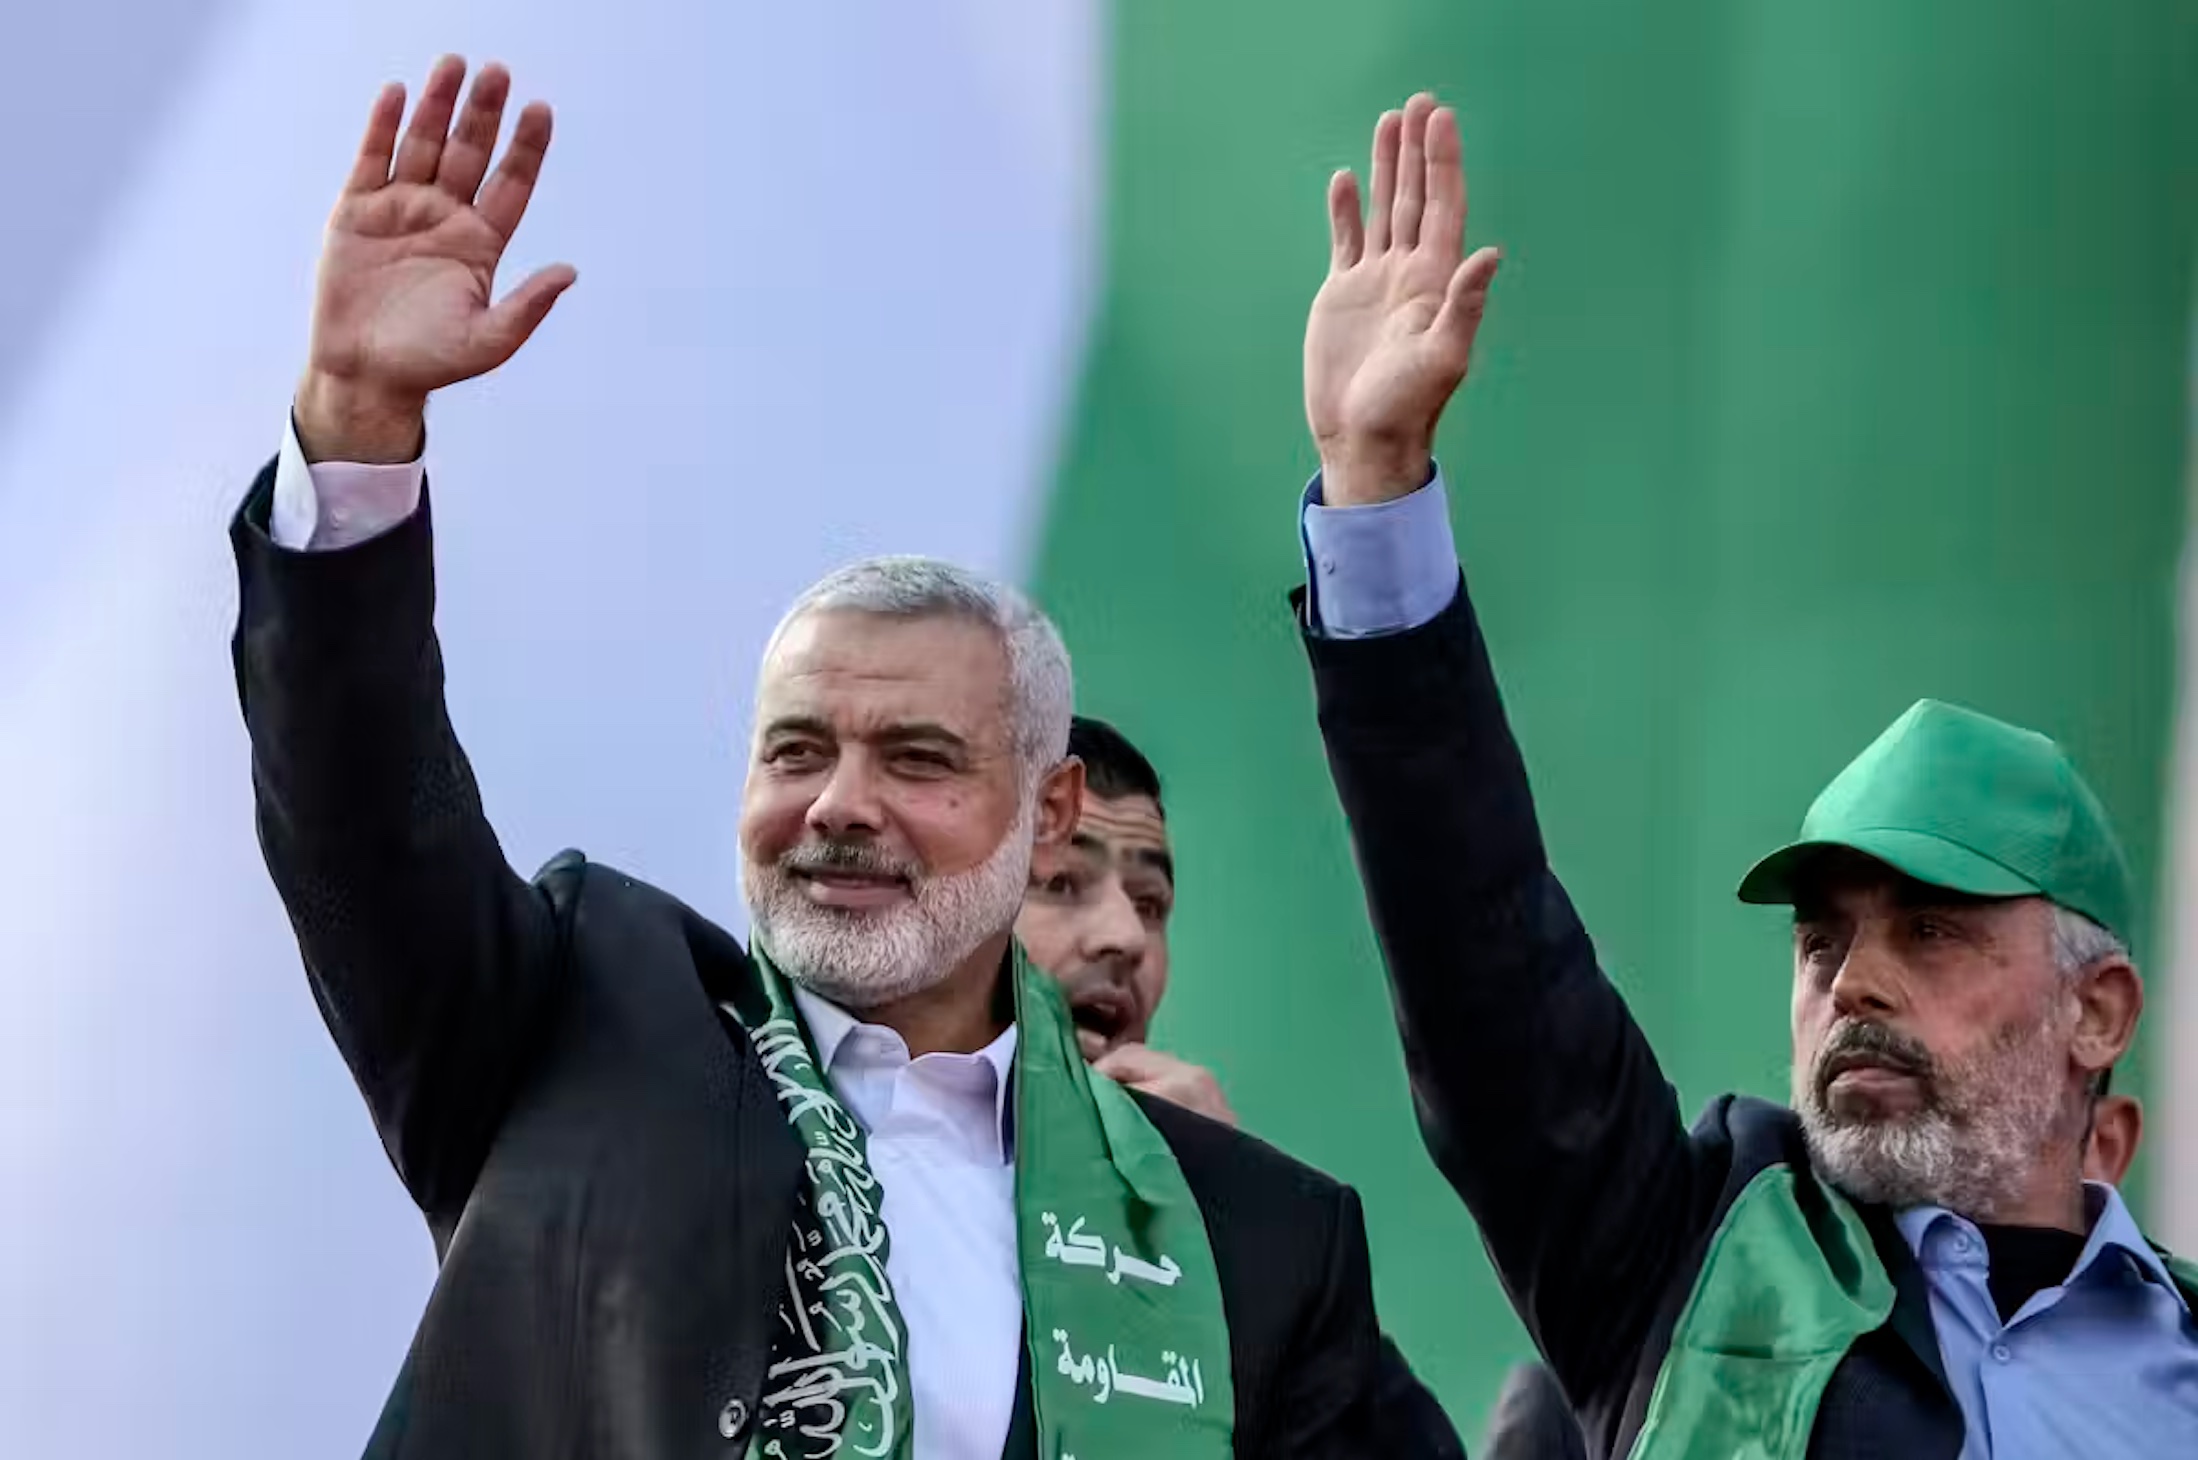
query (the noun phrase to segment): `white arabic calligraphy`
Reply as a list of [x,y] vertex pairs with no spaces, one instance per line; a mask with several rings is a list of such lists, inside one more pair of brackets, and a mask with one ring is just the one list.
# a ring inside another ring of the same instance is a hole
[[1107,1263],[1107,1245],[1104,1239],[1084,1234],[1085,1218],[1077,1218],[1064,1236],[1057,1216],[1051,1212],[1043,1212],[1040,1219],[1048,1226],[1050,1233],[1045,1246],[1045,1255],[1066,1265],[1104,1267]]
[[1165,1287],[1173,1285],[1181,1275],[1181,1270],[1173,1259],[1164,1255],[1158,1265],[1150,1264],[1127,1253],[1117,1245],[1114,1254],[1114,1262],[1107,1275],[1110,1282],[1118,1285],[1125,1275]]
[[[771,1364],[762,1406],[760,1455],[772,1460],[826,1460],[848,1446],[863,1456],[888,1456],[897,1445],[904,1337],[894,1318],[877,1181],[862,1157],[858,1125],[818,1081],[801,1032],[792,1021],[775,1017],[751,1031],[751,1042],[788,1116],[811,1116],[816,1133],[804,1156],[810,1180],[802,1195],[786,1264],[787,1286],[778,1317],[807,1352]],[[789,1069],[806,1066],[812,1084],[795,1078]]]
[[1196,1407],[1205,1401],[1202,1374],[1196,1360],[1187,1360],[1173,1351],[1162,1353],[1162,1363],[1168,1368],[1167,1380],[1155,1380],[1124,1372],[1117,1362],[1115,1346],[1109,1345],[1103,1358],[1093,1354],[1075,1356],[1068,1332],[1056,1327],[1051,1336],[1061,1346],[1055,1372],[1080,1385],[1097,1386],[1094,1401],[1103,1405],[1116,1393]]
[[1049,1230],[1043,1255],[1065,1265],[1107,1268],[1107,1280],[1118,1286],[1125,1276],[1165,1287],[1173,1285],[1182,1275],[1182,1270],[1170,1256],[1162,1255],[1156,1265],[1131,1254],[1118,1243],[1114,1245],[1111,1267],[1107,1259],[1108,1243],[1101,1237],[1085,1234],[1086,1218],[1077,1217],[1064,1235],[1058,1216],[1052,1212],[1041,1212],[1041,1220]]

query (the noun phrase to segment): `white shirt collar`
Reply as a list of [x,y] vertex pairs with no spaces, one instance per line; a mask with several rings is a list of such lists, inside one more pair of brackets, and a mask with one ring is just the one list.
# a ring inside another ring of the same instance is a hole
[[[807,1026],[823,1070],[838,1081],[857,1073],[895,1074],[912,1064],[905,1042],[891,1029],[862,1021],[848,1011],[798,985],[792,985],[793,998]],[[1011,1118],[1012,1071],[1018,1040],[1018,1029],[1011,1023],[999,1036],[974,1054],[933,1053],[922,1058],[960,1064],[978,1064],[992,1072],[993,1129],[997,1136],[1002,1161],[1013,1159],[1013,1128]],[[849,1037],[861,1029],[877,1037],[850,1045]],[[848,1056],[843,1068],[841,1054]]]

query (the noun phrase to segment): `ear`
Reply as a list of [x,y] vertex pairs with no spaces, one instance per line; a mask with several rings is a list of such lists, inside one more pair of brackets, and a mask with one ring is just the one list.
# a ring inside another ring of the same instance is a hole
[[2083,1173],[2086,1178],[2118,1186],[2131,1166],[2141,1138],[2143,1118],[2141,1105],[2136,1098],[2125,1094],[2103,1096],[2095,1107],[2092,1132],[2085,1151]]
[[1035,845],[1041,847],[1065,845],[1074,833],[1080,814],[1085,782],[1085,770],[1081,759],[1071,754],[1042,777],[1036,791]]
[[2071,1044],[2071,1057],[2087,1082],[2119,1062],[2132,1047],[2145,996],[2141,978],[2127,958],[2117,955],[2099,961],[2079,975],[2074,991],[2080,1013]]

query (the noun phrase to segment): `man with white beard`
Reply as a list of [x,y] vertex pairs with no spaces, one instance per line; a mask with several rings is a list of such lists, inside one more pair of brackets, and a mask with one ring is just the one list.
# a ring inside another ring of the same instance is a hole
[[2125,946],[2133,912],[2128,871],[2102,806],[2047,737],[1932,700],[1917,704],[1835,778],[1807,813],[1801,838],[1749,872],[1742,898],[1791,905],[1793,1109],[1728,1095],[1688,1131],[1668,1084],[1555,877],[1457,555],[1432,445],[1436,420],[1465,375],[1499,257],[1465,250],[1466,192],[1457,117],[1423,94],[1376,124],[1370,212],[1347,172],[1330,187],[1331,268],[1307,320],[1304,400],[1322,468],[1299,505],[1308,579],[1299,602],[1326,748],[1386,963],[1423,1133],[1437,1162],[1474,1214],[1505,1286],[1599,1453],[1648,1460],[2024,1459],[2198,1455],[2198,1271],[2155,1250],[2111,1186],[2084,1181],[2085,1140],[2099,1083],[2134,1040],[2143,987]]
[[385,89],[325,236],[309,359],[281,450],[253,485],[231,531],[242,583],[235,657],[266,859],[296,929],[315,996],[438,1249],[439,1279],[367,1452],[391,1460],[682,1460],[729,1456],[962,1460],[1366,1455],[1377,1343],[1362,1216],[1350,1190],[1229,1128],[1088,1073],[1059,993],[1012,939],[1035,848],[1070,834],[1084,778],[1066,750],[1073,685],[1059,634],[1020,594],[942,562],[881,558],[834,573],[796,600],[764,652],[739,830],[754,940],[748,949],[662,892],[568,852],[529,882],[505,864],[445,709],[436,633],[423,412],[430,391],[492,370],[521,346],[574,275],[558,265],[491,303],[495,265],[526,207],[550,138],[549,109],[529,105],[491,172],[509,77],[485,68],[461,111],[462,62],[439,63],[401,140],[403,89]]

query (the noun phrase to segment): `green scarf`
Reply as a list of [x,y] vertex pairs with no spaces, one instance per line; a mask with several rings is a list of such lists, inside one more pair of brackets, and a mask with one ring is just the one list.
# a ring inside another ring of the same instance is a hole
[[[1034,1413],[1042,1460],[1165,1454],[1175,1460],[1218,1460],[1231,1454],[1234,1411],[1226,1321],[1203,1217],[1166,1142],[1121,1087],[1086,1070],[1064,1001],[1052,979],[1029,964],[1018,943],[1010,957],[1018,1030],[1014,1094],[1017,1232]],[[746,1030],[806,1154],[807,1174],[793,1224],[781,1305],[750,1460],[815,1460],[844,1453],[872,1460],[909,1460],[914,1451],[906,1333],[888,1276],[889,1240],[881,1215],[884,1195],[866,1161],[866,1135],[831,1090],[787,983],[759,944],[752,950],[757,985],[723,1006]]]

